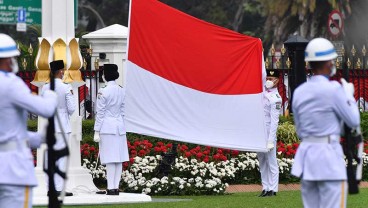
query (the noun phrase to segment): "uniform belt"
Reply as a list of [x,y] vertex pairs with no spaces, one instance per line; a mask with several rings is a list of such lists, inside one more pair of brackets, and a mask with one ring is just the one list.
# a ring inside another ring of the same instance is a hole
[[329,136],[317,137],[307,137],[302,139],[302,142],[307,143],[327,143],[338,142],[340,138],[340,136],[336,135],[327,135]]
[[4,152],[7,151],[12,151],[17,150],[21,148],[28,148],[29,146],[29,144],[27,140],[20,140],[22,141],[16,140],[10,140],[12,141],[3,142],[5,143],[0,143],[0,151]]

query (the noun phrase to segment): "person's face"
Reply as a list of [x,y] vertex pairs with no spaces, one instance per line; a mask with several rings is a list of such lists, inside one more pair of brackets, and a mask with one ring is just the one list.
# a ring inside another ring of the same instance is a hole
[[11,58],[2,58],[0,61],[1,69],[6,71],[8,72],[12,72],[12,63]]
[[277,85],[279,81],[279,79],[275,77],[273,77],[267,76],[266,79],[266,81],[271,81],[273,84],[272,88],[276,86],[277,86]]

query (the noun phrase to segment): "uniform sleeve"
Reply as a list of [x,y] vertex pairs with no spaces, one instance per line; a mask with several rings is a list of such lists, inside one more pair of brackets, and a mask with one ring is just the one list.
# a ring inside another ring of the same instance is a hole
[[299,100],[298,95],[296,92],[299,90],[297,88],[294,92],[292,102],[292,113],[293,117],[296,130],[298,136],[300,137],[300,131],[299,133],[300,127],[299,129],[300,125],[298,112],[297,105],[297,100]]
[[57,104],[57,100],[50,96],[45,96],[43,97],[31,94],[29,89],[20,78],[15,80],[13,83],[14,84],[10,89],[11,93],[9,93],[9,98],[13,104],[19,107],[28,111],[47,118],[53,116],[56,109]]
[[37,148],[39,148],[41,144],[41,135],[39,133],[35,132],[28,131],[27,133],[29,141],[29,144],[32,149]]
[[334,102],[333,103],[334,109],[339,118],[341,118],[343,122],[344,122],[351,128],[355,128],[359,126],[360,124],[360,116],[359,109],[356,102],[352,95],[350,97],[346,95],[344,89],[343,91],[343,87],[338,87],[333,95]]
[[65,94],[66,96],[66,98],[67,110],[70,117],[75,111],[76,109],[76,103],[72,88],[70,85],[68,85],[66,94]]
[[125,89],[122,89],[122,96],[123,102],[122,100],[121,111],[120,109],[123,119],[125,115]]
[[263,54],[262,52],[262,86],[264,92],[265,90],[265,86],[264,88],[266,81],[267,74],[266,71],[265,64]]
[[94,130],[96,131],[100,131],[101,129],[102,124],[104,119],[106,108],[106,102],[105,98],[103,94],[103,90],[101,88],[100,91],[98,93],[96,104],[96,112],[95,123]]
[[281,105],[281,101],[279,98],[271,103],[270,117],[271,121],[270,126],[270,130],[269,134],[268,141],[275,141],[277,138],[277,131],[279,120]]

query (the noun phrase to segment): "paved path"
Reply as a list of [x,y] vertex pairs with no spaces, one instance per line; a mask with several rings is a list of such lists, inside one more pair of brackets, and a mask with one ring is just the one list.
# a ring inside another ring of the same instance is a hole
[[[262,191],[262,186],[257,184],[251,184],[249,185],[230,185],[226,190],[227,193],[248,192],[258,192]],[[279,191],[283,191],[300,190],[300,184],[279,184]],[[368,188],[368,182],[365,181],[360,183],[360,188]]]

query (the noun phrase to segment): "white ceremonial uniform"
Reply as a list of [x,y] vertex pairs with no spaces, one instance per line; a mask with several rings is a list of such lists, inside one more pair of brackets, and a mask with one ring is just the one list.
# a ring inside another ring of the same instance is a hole
[[343,87],[337,81],[330,81],[327,77],[320,75],[312,76],[308,82],[302,84],[295,90],[292,105],[293,112],[297,134],[302,141],[297,151],[291,173],[296,176],[302,178],[302,195],[304,207],[309,208],[346,207],[346,181],[347,177],[343,151],[339,142],[341,130],[341,121],[345,122],[349,127],[357,127],[360,122],[360,115],[354,98],[345,94]]
[[12,208],[23,207],[32,207],[32,187],[36,186],[37,182],[35,174],[33,157],[30,148],[36,148],[40,146],[41,142],[41,135],[37,133],[27,131],[27,114],[30,112],[46,117],[50,117],[54,114],[57,103],[55,96],[47,92],[42,97],[31,94],[30,90],[19,77],[14,74],[0,70],[0,95],[1,99],[0,104],[0,164],[0,207],[8,207]]
[[267,191],[271,191],[278,192],[279,173],[279,169],[276,156],[276,144],[277,136],[276,136],[278,125],[282,101],[281,97],[278,92],[277,87],[273,87],[275,88],[267,89],[264,93],[264,101],[265,123],[267,131],[268,141],[274,142],[274,147],[271,151],[263,153],[257,153],[261,175],[262,183],[263,190]]
[[[54,117],[56,142],[54,146],[55,150],[59,150],[65,148],[66,145],[64,141],[63,136],[67,139],[67,143],[69,143],[71,131],[70,121],[70,117],[76,109],[76,104],[71,85],[63,83],[61,79],[55,77],[55,91],[58,96],[57,114],[60,120],[60,124],[56,117]],[[57,174],[55,174],[55,187],[56,191],[62,191],[64,180]],[[65,167],[66,159],[65,157],[59,159],[56,163],[60,170],[65,171]],[[42,92],[50,89],[50,83],[43,85]],[[47,158],[46,156],[45,161],[47,165]]]
[[100,132],[101,141],[99,142],[100,154],[100,159],[102,164],[113,163],[120,163],[125,161],[129,161],[129,157],[127,144],[126,131],[124,123],[124,109],[125,89],[118,85],[117,85],[115,81],[108,81],[106,87],[99,89],[96,106],[96,114],[94,130]]

